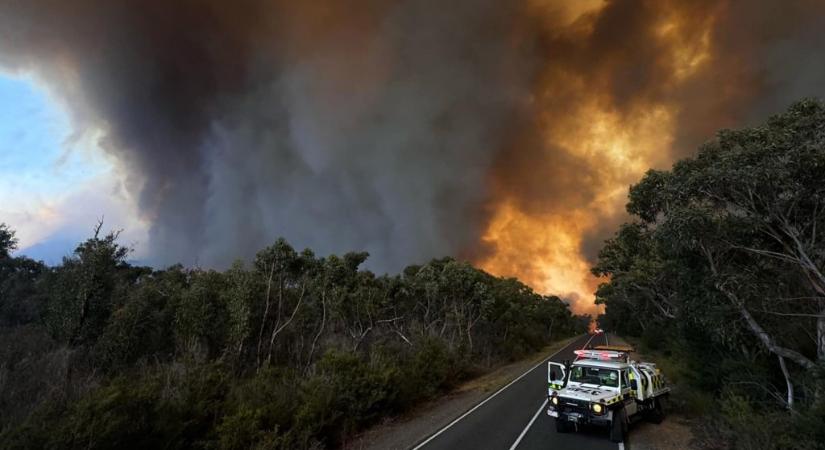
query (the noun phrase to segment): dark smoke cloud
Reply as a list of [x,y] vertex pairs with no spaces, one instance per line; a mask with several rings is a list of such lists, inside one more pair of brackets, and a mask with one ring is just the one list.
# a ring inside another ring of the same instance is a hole
[[487,176],[494,153],[507,140],[511,122],[518,121],[529,93],[531,50],[516,41],[520,10],[493,0],[449,2],[427,1],[392,6],[378,1],[340,2],[110,1],[5,1],[2,5],[2,64],[13,69],[37,72],[70,104],[79,123],[105,129],[107,149],[129,173],[128,188],[138,196],[141,213],[152,221],[150,251],[156,263],[186,262],[221,266],[237,256],[249,256],[282,234],[298,246],[309,246],[322,253],[364,248],[372,253],[374,267],[391,270],[432,256],[457,252],[478,240]]
[[[628,120],[656,105],[677,105],[673,145],[650,157],[649,164],[659,168],[692,151],[716,129],[760,120],[800,97],[825,94],[825,6],[819,1],[776,2],[768,1],[610,1],[572,21],[562,17],[563,2],[477,0],[392,2],[156,0],[0,0],[0,64],[7,69],[37,73],[71,107],[77,126],[103,129],[106,148],[127,172],[126,188],[138,198],[140,212],[151,221],[150,253],[158,265],[179,261],[220,267],[237,257],[248,257],[281,234],[298,246],[309,246],[321,253],[366,249],[372,253],[373,268],[394,271],[407,264],[444,254],[484,255],[479,237],[496,202],[506,198],[527,214],[552,214],[589,207],[605,188],[630,184],[634,179],[559,145],[561,131],[552,128],[586,101]],[[674,64],[673,51],[708,37],[711,53],[700,69],[682,80]],[[596,229],[586,230],[582,251],[590,259],[624,215],[601,217]],[[676,18],[679,32],[666,42],[657,35],[663,22]]]
[[806,97],[825,97],[825,34],[821,33],[825,25],[825,3],[817,0],[798,0],[786,2],[735,0],[717,6],[718,15],[713,28],[711,39],[714,53],[705,70],[698,73],[679,91],[670,93],[671,98],[682,107],[673,157],[682,157],[694,152],[701,143],[712,138],[716,130],[725,127],[737,127],[756,124],[788,107],[790,103]]

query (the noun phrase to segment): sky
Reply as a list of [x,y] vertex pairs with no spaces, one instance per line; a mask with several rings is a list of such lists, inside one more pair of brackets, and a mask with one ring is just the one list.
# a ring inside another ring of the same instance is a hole
[[143,256],[142,245],[145,240],[145,226],[136,215],[127,194],[120,187],[120,176],[115,165],[97,145],[97,134],[93,129],[86,132],[73,129],[69,114],[38,82],[30,77],[13,74],[0,74],[0,220],[15,230],[19,241],[18,255],[24,255],[53,264],[59,263],[64,256],[70,255],[79,242],[89,237],[98,220],[104,220],[104,230],[123,230],[123,243],[134,248],[132,258],[136,260]]

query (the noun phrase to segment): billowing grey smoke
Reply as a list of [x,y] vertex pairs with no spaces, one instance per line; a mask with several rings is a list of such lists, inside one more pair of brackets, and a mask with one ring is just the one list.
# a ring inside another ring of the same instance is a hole
[[3,2],[3,66],[35,71],[69,101],[78,122],[105,128],[108,148],[129,172],[128,188],[138,194],[140,210],[152,221],[150,251],[155,263],[185,262],[219,267],[238,257],[247,257],[280,236],[323,253],[366,248],[372,255],[372,265],[383,270],[398,270],[405,264],[459,251],[477,242],[491,159],[521,114],[529,94],[530,56],[512,40],[519,12],[495,0],[450,2],[428,1],[396,6],[367,1],[344,5],[333,2],[236,2],[212,1],[66,1]]
[[[659,168],[692,151],[718,129],[760,120],[800,97],[825,95],[825,3],[815,0],[775,1],[575,0],[334,1],[192,0],[0,0],[0,64],[7,69],[36,72],[70,105],[77,125],[103,128],[107,147],[129,174],[125,187],[139,199],[140,212],[151,221],[150,253],[156,264],[178,262],[222,267],[236,257],[247,257],[279,236],[322,253],[365,249],[372,253],[372,268],[391,271],[433,256],[463,253],[481,261],[503,249],[480,241],[492,209],[506,203],[532,218],[596,209],[597,194],[624,187],[638,176],[601,164],[599,148],[587,156],[558,144],[566,130],[553,129],[585,101],[626,121],[658,105],[674,111],[673,144],[644,162]],[[590,260],[624,216],[604,213],[591,228],[579,230],[583,255]],[[541,255],[517,247],[498,273],[520,275],[548,264]],[[692,68],[679,50],[707,40],[707,55]],[[508,245],[530,241],[516,237]]]

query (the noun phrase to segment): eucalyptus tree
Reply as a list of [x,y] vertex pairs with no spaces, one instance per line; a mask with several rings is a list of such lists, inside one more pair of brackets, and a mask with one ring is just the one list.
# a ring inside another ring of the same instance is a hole
[[18,241],[13,230],[5,223],[0,223],[0,259],[9,258],[11,253],[17,248]]
[[116,297],[124,294],[118,291],[125,287],[124,277],[130,271],[126,259],[131,250],[117,243],[119,233],[111,232],[102,237],[101,232],[102,222],[96,228],[93,237],[80,244],[74,251],[72,256],[64,258],[62,265],[48,272],[43,284],[44,294],[48,299],[45,308],[44,321],[50,332],[57,340],[76,345],[95,341],[103,330],[113,308]]
[[720,132],[716,138],[703,146],[696,156],[677,162],[670,171],[651,171],[631,189],[628,210],[637,220],[624,226],[604,247],[593,272],[613,278],[599,290],[600,301],[608,303],[608,311],[623,301],[631,312],[666,320],[690,320],[707,326],[729,343],[749,339],[775,356],[788,384],[787,405],[793,405],[793,390],[786,359],[810,374],[825,366],[825,163],[825,104],[811,100],[798,103],[761,126]]

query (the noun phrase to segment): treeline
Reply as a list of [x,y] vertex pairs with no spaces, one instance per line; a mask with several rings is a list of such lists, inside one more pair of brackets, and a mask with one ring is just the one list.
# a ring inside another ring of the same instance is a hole
[[694,411],[707,417],[705,425],[723,424],[714,431],[716,438],[738,448],[823,448],[825,437],[825,197],[825,104],[811,100],[798,103],[760,127],[721,131],[716,139],[703,146],[695,157],[679,161],[668,171],[651,171],[631,189],[627,209],[634,221],[624,224],[602,250],[593,273],[611,278],[598,289],[597,301],[607,305],[603,325],[621,334],[640,336],[647,347],[662,351],[685,368],[687,386],[682,399],[704,396],[709,402]]
[[17,244],[12,229],[0,224],[0,448],[212,448],[219,449],[336,447],[376,420],[402,411],[493,365],[540,349],[550,341],[584,331],[587,319],[573,316],[560,298],[540,296],[516,280],[496,278],[468,264],[447,258],[407,268],[397,276],[379,276],[359,268],[367,258],[366,252],[319,258],[308,249],[298,253],[282,239],[258,253],[250,267],[240,262],[223,272],[174,266],[160,271],[128,264],[129,250],[117,243],[117,234],[102,235],[98,226],[95,234],[55,267],[11,254]]

